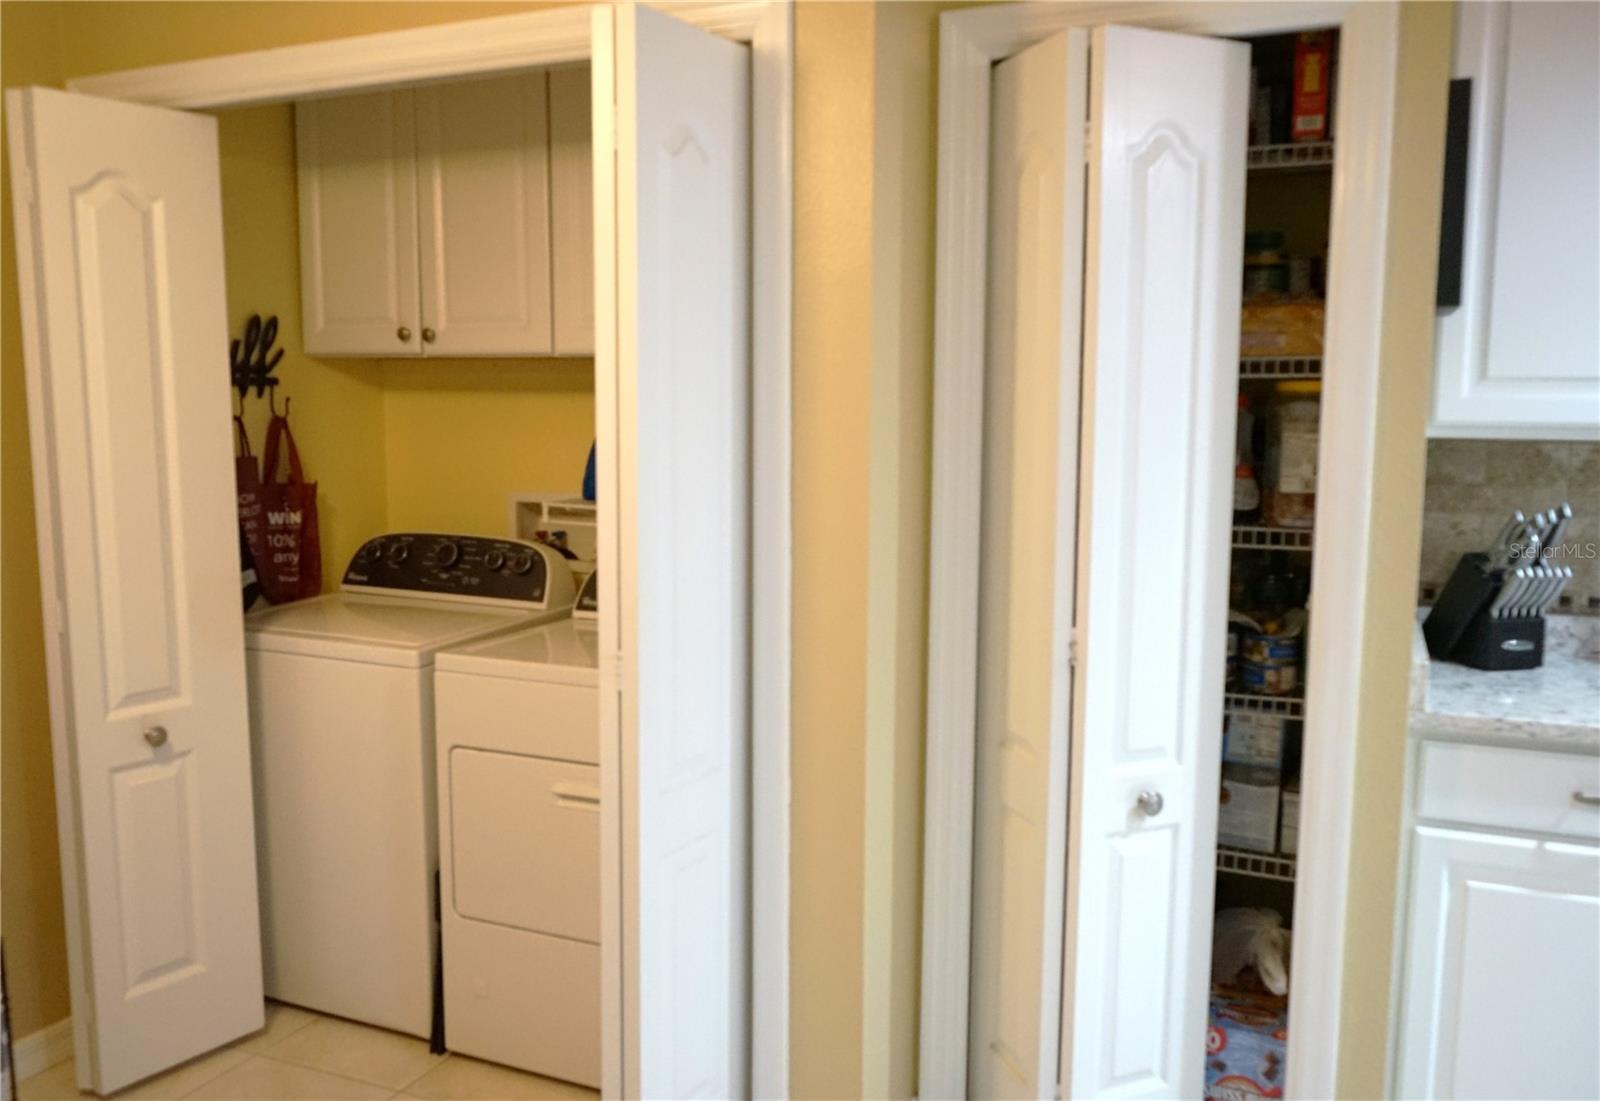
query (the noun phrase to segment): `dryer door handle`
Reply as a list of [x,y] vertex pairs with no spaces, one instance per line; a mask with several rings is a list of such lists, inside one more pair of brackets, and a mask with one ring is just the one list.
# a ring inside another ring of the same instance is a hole
[[580,809],[597,810],[601,802],[599,788],[588,785],[564,782],[553,785],[551,789],[558,804]]

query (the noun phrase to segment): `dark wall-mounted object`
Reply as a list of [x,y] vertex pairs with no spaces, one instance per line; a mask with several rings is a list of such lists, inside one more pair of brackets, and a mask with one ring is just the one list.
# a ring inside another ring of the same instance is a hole
[[1451,80],[1449,92],[1436,304],[1441,311],[1454,308],[1461,304],[1464,232],[1466,205],[1472,79]]

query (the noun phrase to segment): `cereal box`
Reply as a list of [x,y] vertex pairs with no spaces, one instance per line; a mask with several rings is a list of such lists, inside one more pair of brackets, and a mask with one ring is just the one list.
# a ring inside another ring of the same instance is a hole
[[1266,1098],[1282,1098],[1286,1056],[1287,1024],[1287,1000],[1283,997],[1238,992],[1218,986],[1212,989],[1206,1042],[1205,1101],[1255,1101]]

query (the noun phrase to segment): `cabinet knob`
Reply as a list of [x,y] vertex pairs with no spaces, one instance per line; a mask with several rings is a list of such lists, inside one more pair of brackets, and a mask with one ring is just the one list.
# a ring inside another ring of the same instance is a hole
[[145,741],[153,748],[158,748],[164,745],[168,739],[168,732],[163,726],[155,725],[144,731],[143,736]]
[[408,327],[402,326],[397,329],[397,336],[400,341],[405,342],[409,342],[413,333]]
[[1137,796],[1137,805],[1140,811],[1148,817],[1159,815],[1164,807],[1164,800],[1159,792],[1152,790],[1144,790]]
[[422,340],[426,343],[434,343],[436,336],[435,329],[424,327],[421,332]]

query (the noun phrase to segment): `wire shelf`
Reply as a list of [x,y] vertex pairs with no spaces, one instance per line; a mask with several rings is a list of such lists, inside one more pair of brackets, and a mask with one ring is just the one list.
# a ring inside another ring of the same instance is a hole
[[1296,874],[1296,858],[1291,855],[1262,853],[1222,846],[1217,849],[1217,871],[1283,882],[1294,882]]
[[1304,701],[1302,697],[1294,696],[1277,696],[1249,693],[1239,693],[1227,692],[1225,696],[1225,710],[1231,712],[1252,712],[1282,715],[1290,718],[1299,719],[1304,717]]
[[1312,550],[1313,534],[1311,529],[1273,527],[1252,525],[1235,525],[1233,529],[1232,548],[1295,550],[1308,552]]
[[1249,146],[1247,166],[1251,170],[1301,170],[1330,168],[1333,163],[1334,147],[1332,141],[1322,141]]
[[1239,374],[1240,380],[1265,379],[1320,379],[1322,375],[1322,360],[1318,357],[1294,357],[1286,358],[1246,357],[1240,359]]

